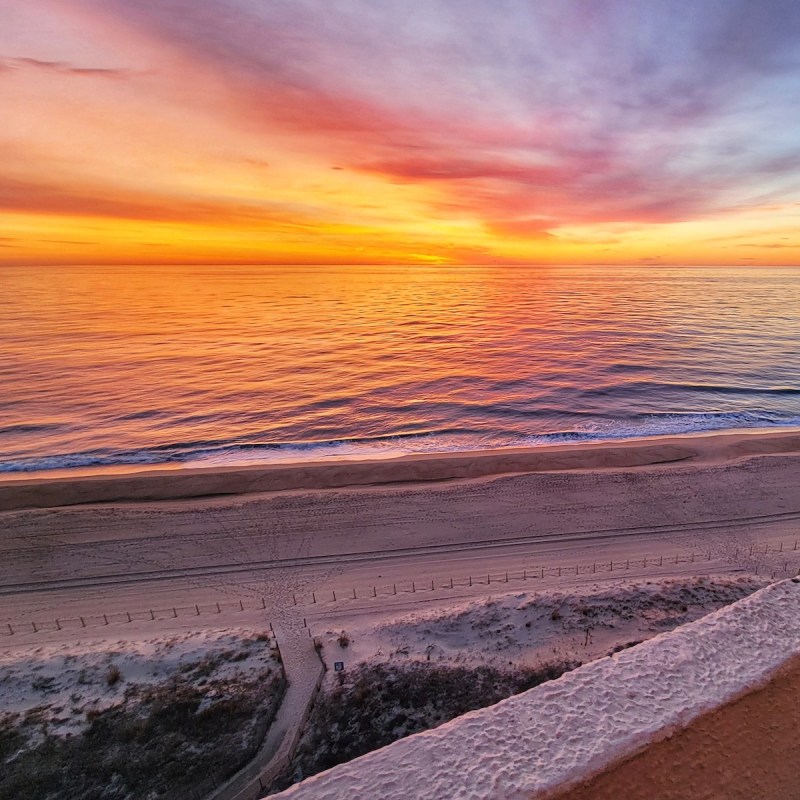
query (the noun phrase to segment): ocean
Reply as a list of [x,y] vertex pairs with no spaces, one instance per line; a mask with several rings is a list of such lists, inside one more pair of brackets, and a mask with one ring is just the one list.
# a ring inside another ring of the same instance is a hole
[[620,439],[722,430],[800,426],[800,268],[650,266],[535,266],[256,266],[0,267],[0,473],[22,473],[161,465],[209,466],[370,457]]

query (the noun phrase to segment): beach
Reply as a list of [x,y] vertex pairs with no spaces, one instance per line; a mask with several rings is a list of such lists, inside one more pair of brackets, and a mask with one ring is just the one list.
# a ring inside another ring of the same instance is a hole
[[380,461],[209,470],[136,473],[74,479],[10,481],[0,485],[2,563],[0,567],[1,618],[24,618],[35,609],[42,618],[60,608],[86,612],[161,603],[259,597],[276,609],[308,600],[317,612],[324,597],[376,592],[380,585],[444,582],[489,571],[554,570],[563,578],[582,564],[632,562],[652,570],[652,559],[662,558],[661,572],[737,569],[791,569],[800,511],[796,482],[800,460],[800,434],[776,433],[737,433],[463,455],[418,456]]

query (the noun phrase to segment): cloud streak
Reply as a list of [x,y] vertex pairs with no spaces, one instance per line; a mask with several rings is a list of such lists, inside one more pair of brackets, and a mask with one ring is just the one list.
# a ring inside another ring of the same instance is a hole
[[310,209],[293,208],[267,202],[241,202],[234,199],[198,200],[183,195],[160,192],[150,193],[122,186],[116,189],[98,186],[66,187],[53,183],[26,180],[0,175],[0,212],[128,220],[222,226],[234,224],[242,226],[262,226],[268,224],[292,226],[317,223],[321,221]]
[[27,57],[0,57],[0,69],[13,70],[28,68],[70,76],[76,76],[116,78],[122,78],[133,74],[131,70],[115,68],[93,67],[80,67],[61,61],[49,61]]

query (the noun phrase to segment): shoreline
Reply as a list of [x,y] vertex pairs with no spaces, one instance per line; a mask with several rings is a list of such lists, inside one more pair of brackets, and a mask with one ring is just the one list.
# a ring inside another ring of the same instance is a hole
[[51,508],[89,503],[146,502],[304,490],[323,490],[385,485],[465,480],[518,473],[657,468],[677,464],[719,463],[755,456],[800,454],[800,429],[781,430],[749,429],[735,431],[661,436],[642,439],[442,453],[413,454],[381,459],[311,461],[261,465],[196,468],[166,467],[86,475],[0,479],[0,512],[36,508]]
[[136,462],[53,467],[45,469],[0,471],[0,485],[30,481],[71,480],[101,477],[122,477],[151,474],[155,472],[170,473],[206,472],[224,470],[248,470],[290,468],[328,464],[372,463],[415,458],[438,458],[524,452],[623,446],[670,440],[702,439],[733,435],[765,437],[800,434],[800,425],[747,427],[646,434],[635,436],[614,437],[582,440],[567,440],[520,445],[501,445],[484,447],[406,452],[394,450],[302,457],[288,456],[284,459],[227,461],[201,460],[181,460],[158,462]]

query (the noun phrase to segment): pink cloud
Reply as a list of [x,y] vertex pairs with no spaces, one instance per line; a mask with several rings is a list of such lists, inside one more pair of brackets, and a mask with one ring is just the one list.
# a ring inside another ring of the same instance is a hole
[[[313,0],[135,0],[58,0],[61,8],[75,11],[117,36],[150,40],[178,57],[187,102],[203,102],[204,82],[212,75],[225,84],[235,115],[230,124],[268,133],[281,129],[309,151],[326,153],[335,166],[431,188],[435,213],[473,214],[493,226],[537,235],[558,225],[613,222],[666,223],[715,214],[742,203],[756,187],[800,166],[800,157],[791,144],[777,146],[763,131],[763,119],[741,110],[751,103],[779,102],[770,78],[783,75],[800,26],[800,11],[774,0],[756,5],[735,1],[727,9],[693,6],[692,14],[678,15],[664,2],[641,6],[615,0],[545,6],[523,3],[504,5],[501,14],[490,0],[433,0],[409,14],[407,3],[348,0],[324,6]],[[786,105],[787,122],[795,113]]]
[[0,175],[0,211],[19,213],[140,220],[159,222],[201,223],[207,225],[262,225],[267,224],[293,226],[320,222],[309,210],[305,213],[298,209],[273,206],[267,202],[257,203],[245,203],[230,199],[207,200],[155,191],[149,193],[124,186],[115,187],[90,185],[68,187],[43,181],[26,180]]

